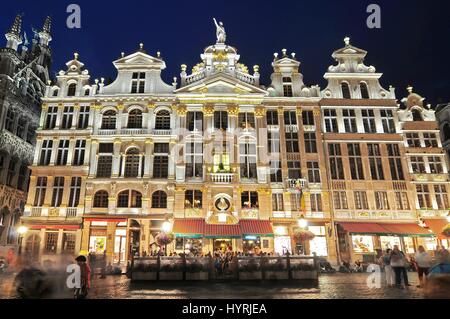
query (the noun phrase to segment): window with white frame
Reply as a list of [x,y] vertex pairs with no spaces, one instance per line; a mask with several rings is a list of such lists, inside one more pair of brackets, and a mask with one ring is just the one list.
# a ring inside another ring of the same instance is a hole
[[63,110],[63,113],[61,125],[61,129],[69,129],[72,127],[72,123],[74,111],[74,107],[72,106],[65,106]]
[[279,212],[284,211],[284,207],[283,194],[281,193],[273,193],[272,196],[272,211],[275,212]]
[[145,72],[133,72],[132,75],[131,88],[131,92],[132,94],[141,93],[145,93],[145,80],[146,76]]
[[340,144],[335,144],[329,143],[331,144],[328,144],[329,155],[329,159],[331,178],[334,180],[343,180],[345,179],[343,166],[343,162],[341,148]]
[[283,96],[286,97],[292,97],[293,95],[292,82],[292,78],[290,77],[284,77],[282,78],[283,84]]
[[139,168],[141,157],[139,151],[139,149],[135,148],[130,148],[126,153],[124,176],[127,177],[138,177],[139,175]]
[[240,172],[241,178],[250,179],[257,179],[257,163],[256,148],[256,144],[249,140],[245,140],[239,144],[240,156]]
[[40,207],[44,205],[46,191],[47,185],[47,177],[38,177],[37,180],[35,188],[35,192],[34,205],[36,207]]
[[319,165],[320,164],[316,161],[308,161],[307,163],[308,175],[308,179],[309,183],[320,183],[321,181]]
[[421,156],[412,156],[411,159],[411,164],[412,172],[416,174],[421,173],[426,173],[425,166],[424,158]]
[[217,130],[227,130],[228,128],[228,113],[225,111],[215,111],[214,114],[214,128]]
[[422,209],[431,209],[432,207],[429,186],[425,184],[416,184],[416,190],[419,206]]
[[381,110],[380,113],[381,118],[383,127],[384,133],[396,133],[396,131],[394,117],[392,110]]
[[268,136],[268,152],[271,153],[279,153],[280,151],[280,138],[279,131],[269,131],[267,132]]
[[376,133],[376,125],[374,111],[372,110],[362,110],[361,113],[362,113],[362,117],[364,129],[365,133]]
[[238,126],[243,129],[246,129],[255,128],[255,118],[254,113],[250,112],[242,112],[238,114]]
[[325,110],[324,111],[325,131],[326,132],[331,132],[336,133],[340,130],[338,130],[337,118],[337,114],[336,110],[332,109],[327,109]]
[[113,150],[114,144],[112,143],[100,143],[99,146],[99,151],[97,165],[97,171],[96,173],[98,178],[104,178],[111,177],[112,168]]
[[406,135],[408,146],[411,147],[419,148],[421,147],[421,143],[419,134],[417,133],[407,133]]
[[438,146],[438,139],[436,134],[434,133],[423,133],[423,138],[425,146],[426,147],[433,147],[437,148]]
[[402,160],[399,145],[397,144],[387,144],[388,157],[391,175],[392,180],[405,180],[405,178],[403,170]]
[[282,177],[281,162],[278,160],[272,160],[274,161],[270,161],[270,179],[271,183],[282,183]]
[[364,180],[364,174],[362,160],[361,152],[360,148],[360,144],[356,143],[349,143],[347,145],[349,160],[351,175],[353,180]]
[[286,111],[282,114],[284,114],[284,124],[287,126],[296,126],[297,124],[297,118],[295,109],[290,111]]
[[321,194],[310,194],[310,198],[311,210],[313,212],[321,212],[323,211],[322,206],[322,201]]
[[355,133],[357,132],[356,117],[355,110],[344,109],[343,112],[343,119],[345,131],[347,133]]
[[39,165],[44,166],[49,165],[50,163],[53,145],[53,140],[43,140],[41,148],[41,151]]
[[315,124],[314,116],[314,112],[311,110],[305,110],[307,111],[302,111],[302,117],[303,125],[310,126],[314,126]]
[[81,166],[84,164],[85,150],[86,144],[86,140],[76,140],[75,144],[74,155],[72,163],[73,166]]
[[384,180],[384,175],[382,161],[381,156],[380,145],[378,144],[367,144],[368,150],[369,161],[371,174],[373,180]]
[[287,132],[285,132],[286,152],[289,153],[298,153],[299,151],[298,134],[297,132],[289,131]]
[[53,189],[51,207],[60,207],[62,202],[64,189],[64,177],[56,177],[54,178]]
[[443,168],[442,158],[438,156],[431,156],[429,157],[428,158],[428,163],[430,168],[430,172],[433,174],[442,174],[444,173]]
[[317,153],[317,148],[316,133],[312,132],[308,132],[310,133],[304,133],[305,151],[307,153]]
[[436,201],[438,208],[438,209],[445,210],[450,208],[448,197],[448,194],[446,189],[446,185],[440,184],[438,185],[434,185],[434,189]]
[[266,113],[266,117],[267,125],[279,125],[278,116],[278,111],[276,110],[268,110]]
[[200,111],[189,111],[186,116],[187,122],[187,127],[189,131],[199,131],[199,132],[203,131],[203,113]]
[[69,140],[60,140],[59,142],[57,156],[56,165],[59,166],[66,165],[67,163],[69,148]]
[[81,177],[72,177],[71,182],[69,198],[69,202],[68,207],[76,207],[79,205],[81,188],[81,184],[82,180]]
[[334,207],[335,209],[342,210],[347,210],[348,208],[348,206],[347,195],[345,191],[334,191],[333,193]]
[[186,178],[203,178],[203,142],[186,142]]
[[301,165],[299,161],[289,161],[287,162],[288,170],[288,178],[292,180],[302,179],[300,178],[302,177],[301,170]]
[[354,194],[355,208],[358,210],[368,210],[369,208],[366,191],[355,191]]
[[81,106],[79,111],[78,124],[78,129],[85,129],[88,127],[89,121],[90,106]]
[[399,210],[409,210],[410,208],[407,192],[395,192],[396,205],[396,209]]
[[387,192],[381,191],[376,191],[375,194],[376,209],[379,210],[388,210],[390,209]]

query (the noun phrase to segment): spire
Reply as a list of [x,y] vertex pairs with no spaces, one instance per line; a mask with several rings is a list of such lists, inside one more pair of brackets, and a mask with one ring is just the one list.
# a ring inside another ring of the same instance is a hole
[[18,45],[22,43],[21,29],[22,21],[22,16],[23,15],[19,14],[15,17],[15,19],[11,27],[5,35],[5,36],[7,40],[7,48],[14,49],[12,50],[17,50],[18,46]]
[[44,22],[42,29],[38,34],[39,42],[39,44],[46,46],[48,46],[50,41],[52,40],[51,31],[51,25],[52,21],[50,16],[47,16]]

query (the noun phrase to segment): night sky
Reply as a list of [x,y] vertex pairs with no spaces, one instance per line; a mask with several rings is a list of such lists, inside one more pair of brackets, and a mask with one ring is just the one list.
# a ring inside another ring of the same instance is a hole
[[[159,50],[168,67],[163,72],[163,79],[170,84],[174,76],[179,77],[181,63],[187,64],[189,69],[200,60],[200,55],[205,47],[216,42],[213,17],[224,22],[227,34],[227,43],[237,48],[243,62],[252,70],[252,65],[259,64],[263,85],[269,85],[273,53],[285,48],[290,52],[296,52],[306,85],[320,84],[322,90],[327,85],[323,77],[329,65],[334,64],[331,54],[334,50],[343,47],[343,38],[350,35],[352,44],[368,51],[366,64],[375,66],[378,72],[384,73],[382,84],[386,89],[390,85],[396,87],[397,98],[402,99],[406,94],[406,86],[412,84],[416,92],[427,98],[426,102],[431,104],[450,102],[450,13],[450,6],[441,0],[416,1],[395,0],[385,1],[342,0],[330,1],[256,1],[252,0],[178,1],[94,1],[30,0],[13,1],[3,0],[1,6],[0,30],[7,31],[17,13],[24,13],[23,26],[30,40],[32,36],[31,27],[40,29],[47,14],[53,17],[53,74],[65,67],[65,62],[73,57],[73,52],[77,52],[94,78],[115,78],[116,73],[112,61],[118,58],[123,50],[127,54],[135,52],[141,41],[149,54],[155,56]],[[66,24],[66,6],[72,2],[81,6],[81,29],[67,29]],[[367,16],[366,9],[371,2],[381,5],[382,29],[369,29],[366,25]]]

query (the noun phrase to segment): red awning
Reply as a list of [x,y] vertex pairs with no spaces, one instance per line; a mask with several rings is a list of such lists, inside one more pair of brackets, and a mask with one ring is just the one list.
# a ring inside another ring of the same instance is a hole
[[443,219],[425,219],[425,223],[433,232],[439,239],[450,239],[450,237],[445,236],[442,232],[444,228],[448,223],[447,220]]
[[242,234],[247,235],[256,235],[269,236],[273,235],[273,231],[272,226],[270,221],[266,220],[241,220],[239,223],[241,227],[241,230]]
[[175,219],[173,226],[173,233],[180,237],[187,237],[191,236],[200,237],[203,235],[205,222],[203,219]]
[[29,225],[28,227],[31,229],[50,229],[57,230],[61,229],[66,230],[77,230],[81,228],[81,226],[79,225]]
[[125,218],[103,218],[99,217],[97,218],[84,218],[85,221],[94,222],[92,221],[99,222],[118,222],[116,223],[123,222],[127,222],[127,219]]
[[344,229],[350,233],[357,234],[383,234],[387,231],[386,230],[378,224],[374,223],[339,223]]
[[419,226],[418,224],[412,224],[414,223],[406,224],[392,224],[384,223],[379,225],[388,230],[386,231],[391,234],[403,235],[406,236],[410,235],[415,236],[431,236],[433,235],[429,230]]
[[239,225],[238,224],[232,225],[223,225],[209,224],[205,224],[204,231],[204,236],[207,237],[212,238],[231,237],[240,238],[242,235],[241,229]]

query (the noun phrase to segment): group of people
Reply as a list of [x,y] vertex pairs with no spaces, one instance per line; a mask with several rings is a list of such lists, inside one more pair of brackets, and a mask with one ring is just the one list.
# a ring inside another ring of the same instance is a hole
[[388,248],[380,259],[380,262],[384,268],[386,276],[386,282],[389,287],[401,288],[411,286],[408,277],[408,269],[412,264],[418,275],[420,284],[418,286],[419,288],[424,286],[427,277],[434,276],[438,274],[443,274],[450,275],[450,264],[449,251],[443,248],[437,250],[435,261],[433,258],[425,249],[423,246],[419,246],[416,254],[409,259],[404,252],[399,249],[398,245],[395,245],[392,250]]

